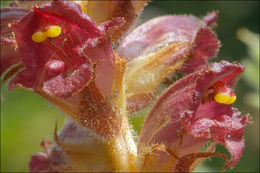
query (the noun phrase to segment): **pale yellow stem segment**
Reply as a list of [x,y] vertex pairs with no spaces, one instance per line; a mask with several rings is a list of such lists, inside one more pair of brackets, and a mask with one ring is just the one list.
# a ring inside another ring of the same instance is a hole
[[137,150],[135,142],[131,132],[131,130],[126,113],[126,103],[125,88],[124,75],[126,62],[122,59],[117,56],[119,55],[116,55],[115,62],[115,79],[112,88],[112,95],[115,96],[111,98],[111,104],[114,105],[114,109],[120,111],[115,111],[115,115],[121,120],[120,130],[121,132],[115,137],[110,139],[108,143],[108,147],[113,163],[114,166],[116,170],[114,171],[125,172],[136,172],[135,160],[137,156]]
[[[91,0],[89,1],[85,0],[87,1],[73,1],[80,5],[82,10],[83,11],[91,17],[96,23],[97,24],[99,24],[108,20],[110,20],[114,17],[125,17],[123,16],[119,16],[117,15],[118,11],[117,7],[121,5],[119,4],[126,3],[118,0],[99,0],[95,1]],[[140,14],[144,6],[147,2],[147,0],[140,0],[136,1],[126,0],[124,1],[129,1],[133,9],[133,11],[136,15],[137,16]],[[123,13],[123,10],[127,10],[126,9],[122,9],[122,11]]]

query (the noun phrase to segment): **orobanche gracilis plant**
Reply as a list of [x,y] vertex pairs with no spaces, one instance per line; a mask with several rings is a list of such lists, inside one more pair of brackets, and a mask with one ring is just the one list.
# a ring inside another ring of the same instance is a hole
[[[207,59],[216,56],[220,43],[212,29],[216,28],[217,12],[209,13],[201,19],[190,15],[170,15],[155,18],[129,31],[134,22],[141,12],[147,1],[81,1],[13,2],[11,7],[1,8],[1,69],[2,83],[13,76],[8,85],[9,91],[20,87],[31,90],[58,107],[68,115],[68,119],[59,133],[55,133],[53,141],[45,140],[40,144],[45,148],[45,152],[32,155],[28,168],[33,172],[78,172],[110,171],[129,172],[190,172],[202,161],[207,157],[218,156],[226,160],[226,167],[235,167],[242,155],[245,143],[243,136],[244,126],[249,124],[249,115],[242,116],[240,112],[232,106],[236,99],[234,87],[244,70],[243,65],[233,62],[222,61],[218,63],[208,63]],[[147,116],[137,142],[134,137],[128,119],[131,113],[145,108],[153,103],[153,107]],[[213,152],[218,143],[224,145],[231,155],[230,159],[223,154]],[[175,82],[171,81],[171,75],[177,72],[185,76]],[[161,95],[161,91],[166,88]]]

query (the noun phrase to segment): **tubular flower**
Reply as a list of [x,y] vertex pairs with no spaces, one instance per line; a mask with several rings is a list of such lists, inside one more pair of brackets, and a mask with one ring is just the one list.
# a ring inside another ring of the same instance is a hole
[[136,111],[148,105],[152,101],[158,90],[159,85],[164,81],[167,76],[177,69],[182,72],[189,73],[195,70],[200,66],[208,63],[207,58],[215,57],[217,53],[220,44],[214,32],[209,28],[216,20],[218,16],[217,12],[207,14],[204,18],[214,16],[213,21],[209,22],[206,19],[202,20],[193,16],[165,16],[156,18],[145,23],[137,28],[129,34],[126,37],[121,43],[118,49],[119,54],[128,60],[127,67],[127,71],[125,80],[127,87],[126,91],[129,111]]
[[[238,109],[232,108],[232,104],[236,99],[234,87],[244,69],[242,65],[235,63],[224,62],[208,64],[207,59],[216,56],[220,43],[211,28],[216,27],[217,12],[209,13],[202,19],[191,16],[166,16],[153,19],[136,28],[123,39],[119,39],[131,28],[147,1],[53,1],[36,5],[30,10],[32,3],[12,3],[13,7],[1,9],[1,67],[2,83],[14,75],[8,85],[9,90],[22,87],[33,91],[61,109],[70,116],[59,133],[55,131],[53,141],[45,139],[40,145],[45,149],[45,153],[38,153],[32,156],[29,165],[30,172],[94,172],[98,171],[143,172],[147,171],[158,172],[166,171],[181,172],[188,172],[193,170],[197,164],[207,157],[218,156],[227,160],[226,166],[234,167],[241,157],[244,149],[244,126],[249,124],[249,116],[242,116]],[[156,101],[154,106],[146,118],[138,142],[134,139],[131,127],[128,121],[128,113],[142,109],[154,100]],[[156,100],[160,86],[175,71],[183,72],[186,76],[174,83]],[[218,143],[223,144],[232,155],[230,161],[225,155],[212,152]],[[209,141],[213,143],[204,151],[200,151]],[[119,44],[117,50],[114,45]]]
[[[242,65],[235,63],[231,63],[224,61],[219,63],[215,63],[205,66],[199,70],[192,73],[174,83],[158,100],[146,119],[141,132],[138,143],[138,153],[143,153],[144,157],[148,159],[146,147],[154,147],[158,145],[163,145],[164,149],[162,148],[158,157],[165,157],[165,152],[172,156],[168,158],[177,160],[174,166],[170,163],[164,160],[166,164],[170,164],[172,171],[181,170],[185,172],[189,169],[183,165],[182,160],[186,162],[190,161],[191,170],[195,167],[191,165],[196,163],[194,158],[200,158],[200,155],[195,155],[207,142],[212,141],[213,146],[217,143],[223,144],[232,155],[232,160],[227,162],[227,166],[234,167],[239,160],[244,149],[244,141],[243,136],[244,130],[244,126],[249,123],[249,116],[242,116],[238,109],[232,108],[232,104],[225,104],[221,103],[213,96],[221,92],[215,88],[216,83],[221,83],[232,90],[244,69]],[[148,166],[144,163],[141,167],[146,170]],[[157,163],[155,160],[153,164],[162,164],[160,160]],[[190,154],[194,154],[194,157],[186,157]],[[212,155],[208,152],[208,156]],[[207,157],[206,153],[203,157]],[[214,149],[214,147],[209,150]]]

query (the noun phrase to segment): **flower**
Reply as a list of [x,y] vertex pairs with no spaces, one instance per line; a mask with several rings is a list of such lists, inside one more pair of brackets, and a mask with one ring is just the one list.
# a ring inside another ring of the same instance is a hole
[[[236,109],[232,108],[232,104],[226,104],[220,103],[213,97],[219,92],[214,85],[221,82],[227,88],[232,89],[243,71],[243,66],[239,64],[224,61],[219,63],[215,63],[205,66],[199,70],[192,73],[174,83],[158,100],[147,117],[143,126],[138,143],[138,149],[139,153],[145,153],[145,146],[147,146],[163,144],[166,148],[163,152],[169,152],[175,156],[179,160],[185,159],[186,163],[189,159],[200,158],[200,156],[196,156],[189,158],[184,158],[189,154],[196,154],[210,139],[215,146],[215,142],[223,144],[232,155],[232,159],[227,164],[227,166],[235,166],[240,158],[244,149],[244,141],[243,136],[244,130],[244,126],[249,123],[249,117],[247,116],[242,117],[240,112]],[[183,166],[178,164],[173,167],[171,171],[181,170],[185,172],[190,169],[180,167]],[[195,160],[188,165],[191,166]],[[201,157],[207,157],[205,154]],[[154,163],[158,165],[162,163]],[[213,147],[211,151],[215,148]]]
[[[118,51],[121,56],[125,57],[128,62],[127,65],[126,83],[127,87],[126,91],[128,102],[128,110],[135,111],[147,106],[153,99],[156,94],[156,90],[166,77],[174,71],[178,70],[185,73],[189,73],[195,70],[200,66],[208,63],[206,58],[211,58],[216,56],[220,44],[215,33],[208,27],[217,20],[218,12],[213,12],[206,15],[203,20],[193,16],[164,16],[153,19],[140,26],[126,36],[126,37],[120,44]],[[214,16],[214,20],[211,21],[211,23],[207,21],[209,16]]]
[[[1,65],[2,82],[17,73],[7,86],[11,90],[22,87],[33,91],[60,108],[70,116],[58,135],[55,129],[54,141],[44,140],[40,145],[45,148],[45,153],[39,153],[32,156],[29,166],[31,172],[70,172],[121,171],[119,172],[168,171],[186,172],[192,171],[197,164],[207,157],[220,156],[227,160],[226,166],[234,167],[241,157],[244,149],[244,126],[249,124],[249,116],[242,116],[238,109],[232,108],[232,104],[236,99],[234,87],[244,69],[242,65],[235,63],[224,62],[208,64],[207,59],[216,56],[220,44],[216,35],[212,30],[216,25],[217,12],[209,13],[202,19],[191,16],[169,16],[159,17],[139,26],[127,35],[124,39],[120,39],[130,28],[141,11],[147,1],[109,1],[102,3],[95,1],[53,1],[33,6],[31,10],[15,7],[2,9],[1,42],[1,57],[4,61]],[[145,120],[138,142],[135,141],[128,120],[128,113],[142,109],[155,100],[155,104]],[[177,71],[187,75],[174,83],[156,100],[160,86],[167,78],[171,74]],[[213,152],[217,143],[223,144],[232,155],[231,161],[223,154]],[[209,141],[213,143],[204,151],[199,152]],[[24,3],[23,6],[30,7],[32,3]],[[119,41],[119,47],[114,47]],[[96,14],[97,9],[102,12]]]

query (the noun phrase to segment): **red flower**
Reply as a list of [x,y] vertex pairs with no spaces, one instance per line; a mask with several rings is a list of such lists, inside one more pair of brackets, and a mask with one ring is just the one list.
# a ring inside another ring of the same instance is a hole
[[[80,10],[80,7],[73,3],[59,2],[53,2],[42,5],[39,8],[35,7],[31,13],[30,13],[20,21],[12,26],[19,51],[20,56],[26,68],[19,73],[9,84],[9,88],[13,89],[20,85],[26,88],[36,90],[40,88],[48,94],[60,97],[67,97],[76,91],[80,90],[90,82],[93,74],[93,64],[99,61],[104,61],[96,67],[97,71],[103,63],[112,63],[113,60],[112,47],[110,42],[105,40],[108,30],[102,25],[98,27],[85,13]],[[81,44],[87,44],[84,46],[94,52],[92,53],[106,54],[106,56],[100,56],[100,58],[95,58],[90,55],[84,55],[75,50],[77,46],[83,45]],[[56,31],[51,31],[51,27],[56,27],[62,31],[56,36],[46,36],[43,34],[43,38],[37,38],[37,34],[47,33]],[[118,18],[117,21],[110,22],[108,26],[113,27],[114,24],[121,25],[123,21]],[[105,45],[101,48],[97,48],[101,44]],[[112,79],[107,78],[108,82],[112,80]],[[113,74],[108,74],[109,76],[113,76]],[[112,64],[110,68],[114,68]]]
[[232,155],[232,160],[227,165],[233,167],[236,165],[240,158],[244,149],[244,140],[243,138],[244,128],[249,122],[248,116],[242,117],[240,112],[236,109],[232,108],[232,104],[225,104],[219,103],[214,99],[214,95],[219,91],[214,88],[214,83],[221,82],[228,88],[232,89],[236,83],[244,69],[244,67],[239,64],[235,63],[232,64],[225,61],[219,63],[214,63],[209,66],[204,66],[202,69],[192,73],[173,84],[159,99],[147,117],[142,129],[139,139],[138,149],[141,154],[144,147],[156,144],[163,144],[168,151],[172,151],[176,157],[180,159],[188,154],[196,153],[210,140],[224,145]]

